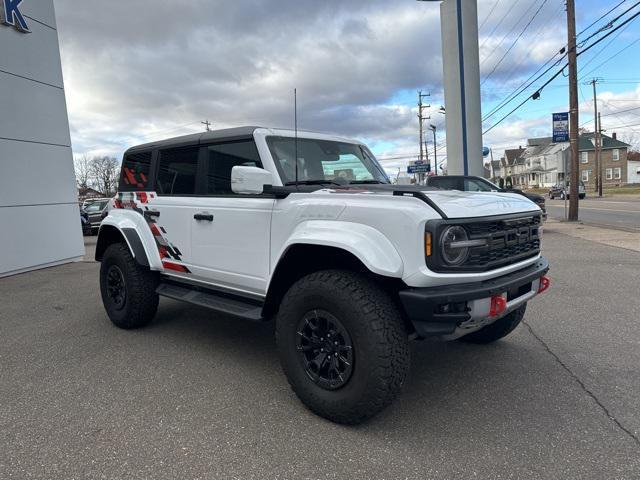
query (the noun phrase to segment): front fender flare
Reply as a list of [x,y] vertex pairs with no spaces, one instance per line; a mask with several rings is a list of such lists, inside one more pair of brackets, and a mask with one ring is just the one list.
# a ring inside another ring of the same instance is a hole
[[[134,211],[125,209],[113,209],[109,214],[102,222],[98,236],[98,245],[100,245],[100,238],[106,228],[113,228],[117,229],[125,240],[132,254],[138,263],[144,266],[148,266],[151,270],[160,271],[163,269],[161,259],[152,233],[145,219],[138,213]],[[96,254],[100,251],[97,249]]]
[[398,278],[402,277],[404,269],[402,258],[388,238],[379,231],[367,225],[356,223],[340,221],[311,220],[300,223],[294,230],[279,253],[279,259],[283,256],[289,247],[296,244],[305,244],[334,247],[348,251],[355,256],[372,272],[384,276]]

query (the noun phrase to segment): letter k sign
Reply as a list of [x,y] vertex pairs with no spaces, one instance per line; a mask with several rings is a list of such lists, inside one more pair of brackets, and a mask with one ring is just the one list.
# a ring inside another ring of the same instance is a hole
[[19,7],[23,0],[0,0],[0,22],[6,25],[14,26],[15,28],[24,33],[30,33],[31,31],[28,26],[22,13],[20,12]]

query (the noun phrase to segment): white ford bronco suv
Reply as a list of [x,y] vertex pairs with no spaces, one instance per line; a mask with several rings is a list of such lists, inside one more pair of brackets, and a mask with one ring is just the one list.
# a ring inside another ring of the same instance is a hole
[[244,127],[192,135],[136,147],[125,152],[119,191],[113,208],[100,226],[95,259],[101,261],[100,286],[105,310],[114,324],[125,329],[143,327],[153,320],[161,295],[242,319],[275,321],[277,347],[284,372],[294,392],[311,411],[338,423],[357,424],[383,410],[398,394],[409,371],[409,340],[430,337],[486,344],[508,335],[522,321],[528,301],[548,287],[548,263],[540,254],[541,210],[522,195],[489,192],[475,193],[392,185],[371,151],[360,142],[320,134],[253,127]]

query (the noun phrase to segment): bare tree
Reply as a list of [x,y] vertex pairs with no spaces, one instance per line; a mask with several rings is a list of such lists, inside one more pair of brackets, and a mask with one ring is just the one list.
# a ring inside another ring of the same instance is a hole
[[114,195],[117,189],[120,168],[119,163],[114,157],[95,157],[90,160],[90,175],[93,187],[107,196],[111,196]]
[[640,151],[640,134],[635,131],[630,132],[626,132],[619,135],[620,140],[630,145],[630,150]]
[[91,181],[91,161],[86,154],[81,157],[74,159],[74,162],[76,181],[79,188],[86,188],[90,187]]

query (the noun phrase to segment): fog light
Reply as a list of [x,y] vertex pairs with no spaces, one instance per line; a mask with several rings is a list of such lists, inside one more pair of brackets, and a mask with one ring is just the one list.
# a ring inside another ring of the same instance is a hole
[[495,317],[501,315],[505,311],[507,306],[507,302],[506,298],[502,295],[491,296],[491,300],[489,314],[490,317]]
[[551,283],[550,279],[546,276],[542,276],[540,279],[540,282],[538,290],[538,294],[540,294],[544,292],[549,288]]

